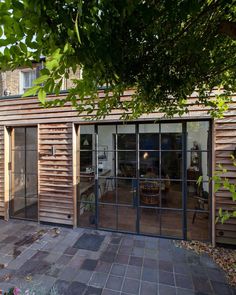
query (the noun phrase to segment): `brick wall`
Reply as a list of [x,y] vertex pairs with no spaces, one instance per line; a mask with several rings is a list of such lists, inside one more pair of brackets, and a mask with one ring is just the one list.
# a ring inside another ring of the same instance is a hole
[[[17,69],[13,71],[8,71],[0,73],[0,96],[4,96],[4,91],[7,90],[10,92],[10,95],[17,95],[21,94],[20,91],[20,75],[21,71],[24,71],[28,69],[31,70],[28,68],[20,68],[22,69]],[[74,86],[73,85],[73,79],[77,78],[77,79],[81,77],[80,70],[78,69],[74,75],[71,70],[70,78],[68,79],[64,79],[61,90],[65,90],[69,89]]]

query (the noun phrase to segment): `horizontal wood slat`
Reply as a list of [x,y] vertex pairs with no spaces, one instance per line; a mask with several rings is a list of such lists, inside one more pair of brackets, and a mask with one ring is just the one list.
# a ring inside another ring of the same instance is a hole
[[[39,124],[39,206],[40,204],[39,217],[40,221],[67,224],[72,226],[74,217],[73,198],[73,181],[72,137],[72,123],[87,123],[82,114],[78,115],[68,102],[64,107],[58,107],[47,109],[41,108],[36,97],[28,98],[15,98],[1,99],[0,108],[0,216],[4,215],[4,126],[33,125]],[[236,182],[236,169],[231,165],[230,155],[234,150],[236,146],[236,98],[234,95],[233,102],[230,106],[225,118],[215,120],[214,149],[215,150],[214,159],[215,165],[222,164],[229,170],[225,175],[229,178],[231,182]],[[223,243],[235,243],[236,222],[234,220],[223,224],[216,224],[216,241]],[[189,106],[189,113],[184,115],[182,119],[190,119],[209,118],[208,109],[201,105],[194,105],[196,97],[191,97],[188,102]],[[218,192],[215,197],[216,215],[220,207],[228,209],[233,209],[233,203],[229,194],[223,190]],[[121,114],[121,110],[114,110],[103,120],[98,121],[100,122],[117,122]],[[155,112],[154,113],[142,116],[140,119],[145,121],[162,119],[163,114]],[[121,100],[130,100],[134,91],[127,90]],[[52,145],[56,150],[55,155],[52,155]],[[99,96],[104,98],[104,93],[100,90]],[[94,122],[98,122],[93,113],[92,116]],[[48,100],[56,98],[53,94]],[[62,99],[66,95],[60,95]],[[173,119],[178,119],[177,115]]]
[[4,126],[0,126],[0,173],[1,171],[0,176],[0,216],[3,217],[5,216],[5,210],[4,193]]
[[[236,183],[236,167],[233,166],[232,162],[231,155],[234,151],[236,147],[236,112],[234,109],[233,117],[231,118],[228,117],[220,120],[216,120],[215,125],[215,163],[216,167],[220,164],[227,169],[227,173],[222,174],[222,177],[228,177],[231,183]],[[219,223],[216,224],[216,242],[221,243],[236,244],[236,224],[235,219],[231,218],[230,221],[223,224]],[[236,203],[232,201],[231,193],[223,188],[215,194],[216,202],[215,206],[216,210],[216,217],[218,214],[218,210],[221,208],[229,211],[236,210]],[[218,168],[215,170],[219,170]]]
[[[57,123],[59,124],[40,124],[39,127],[39,199],[39,220],[41,221],[71,225],[73,225],[73,193],[72,158],[72,128],[71,124]],[[66,154],[61,152],[66,149]],[[53,147],[55,153],[53,155]]]

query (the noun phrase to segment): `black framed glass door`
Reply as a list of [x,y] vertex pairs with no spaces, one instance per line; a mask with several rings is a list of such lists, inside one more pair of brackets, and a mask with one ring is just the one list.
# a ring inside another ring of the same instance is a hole
[[10,160],[11,158],[10,167],[10,208],[9,212],[11,218],[16,218],[32,220],[38,220],[38,166],[37,143],[37,127],[13,127],[11,133],[11,145]]
[[[79,203],[78,219],[78,226],[83,226],[84,217],[87,225],[102,229],[181,239],[189,239],[210,240],[211,220],[211,189],[209,183],[211,155],[210,136],[210,121],[202,121],[186,122],[141,123],[96,125],[86,125],[80,126],[80,140],[81,144],[80,157],[81,164],[80,168],[81,188],[79,199],[90,205],[84,207]],[[93,212],[93,225],[88,218],[89,210]],[[200,175],[204,181],[198,188],[197,182]],[[84,151],[85,146],[88,150]]]

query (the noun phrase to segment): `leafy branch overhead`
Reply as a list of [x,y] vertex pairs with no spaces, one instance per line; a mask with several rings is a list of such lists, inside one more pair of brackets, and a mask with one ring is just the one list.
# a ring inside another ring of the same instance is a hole
[[[25,94],[28,95],[37,94],[43,105],[60,105],[69,101],[79,112],[94,113],[100,118],[108,114],[115,108],[121,109],[125,115],[129,110],[134,118],[157,109],[170,116],[176,113],[181,114],[187,111],[187,97],[198,88],[198,102],[212,108],[212,115],[221,116],[227,108],[225,102],[230,102],[230,94],[236,90],[236,0],[170,0],[164,1],[126,0],[122,1],[100,0],[81,0],[29,1],[1,0],[0,5],[0,47],[5,48],[0,54],[0,66],[2,70],[11,69],[21,66],[31,66],[32,60],[38,61],[42,55],[47,57],[45,67],[41,72],[41,77],[35,81],[35,86]],[[74,79],[74,85],[64,100],[47,101],[46,93],[59,93],[63,77],[68,78],[71,70],[75,72],[78,67],[83,68],[83,80]],[[130,101],[122,102],[120,96],[129,87],[137,90]],[[209,100],[209,94],[213,87],[222,87],[226,90],[214,100]],[[98,99],[97,88],[102,86],[107,88],[104,99]]]

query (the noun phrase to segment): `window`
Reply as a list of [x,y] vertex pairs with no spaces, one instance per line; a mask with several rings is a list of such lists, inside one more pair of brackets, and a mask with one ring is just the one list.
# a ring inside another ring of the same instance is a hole
[[29,88],[33,86],[33,82],[36,78],[37,77],[37,73],[36,69],[32,69],[34,70],[27,70],[21,71],[20,78],[20,93],[22,93],[26,92]]

